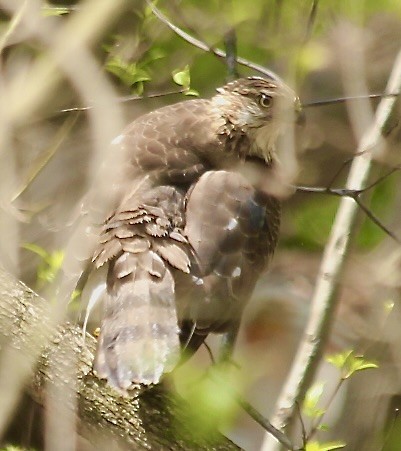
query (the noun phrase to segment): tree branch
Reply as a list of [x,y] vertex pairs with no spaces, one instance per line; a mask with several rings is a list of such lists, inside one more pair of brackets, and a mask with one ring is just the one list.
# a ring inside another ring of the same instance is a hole
[[[57,327],[52,325],[50,304],[0,268],[0,325],[1,363],[8,362],[7,368],[2,365],[0,371],[0,394],[3,402],[11,390],[21,396],[24,386],[28,387],[28,391],[35,401],[43,405],[49,394],[57,392],[50,388],[56,386],[67,391],[72,387],[77,388],[70,405],[74,405],[77,397],[78,432],[94,444],[95,449],[103,449],[108,440],[119,443],[120,449],[219,450],[238,450],[239,448],[217,432],[214,436],[199,438],[193,431],[194,422],[188,422],[188,410],[184,402],[173,396],[162,386],[148,388],[140,387],[132,391],[132,397],[123,397],[94,375],[91,370],[95,344],[94,338],[88,335],[83,345],[81,329],[68,323]],[[14,406],[19,400],[16,396]]]
[[[352,233],[357,219],[358,205],[347,197],[343,197],[341,201],[323,257],[311,305],[311,311],[308,323],[305,330],[303,339],[296,355],[292,368],[279,397],[272,423],[283,432],[293,419],[296,405],[303,397],[306,389],[313,377],[323,349],[327,339],[329,325],[336,302],[335,295],[341,273],[344,267],[345,258],[349,250]],[[357,152],[361,155],[354,159],[347,182],[346,189],[361,190],[366,184],[375,150],[382,139],[382,131],[395,105],[395,97],[383,98],[377,109],[374,123],[364,134],[358,146]],[[399,92],[401,85],[401,51],[393,64],[393,69],[385,92]],[[265,435],[263,450],[274,451],[280,449],[280,445],[270,435]]]
[[[163,23],[167,26],[175,33],[187,42],[196,47],[204,51],[211,53],[219,58],[227,58],[226,52],[218,48],[210,46],[204,42],[194,37],[187,33],[169,20],[150,0],[146,0],[154,15]],[[274,79],[281,79],[277,74],[270,70],[262,66],[245,59],[241,57],[236,57],[237,63],[252,69],[264,75]]]
[[299,192],[303,192],[323,194],[327,194],[342,197],[348,197],[352,199],[357,203],[359,207],[374,224],[378,226],[381,230],[399,244],[401,244],[401,239],[385,225],[381,221],[360,199],[361,195],[377,185],[395,172],[399,170],[399,167],[395,167],[374,182],[363,188],[359,189],[333,188],[329,187],[319,187],[297,186],[293,187]]

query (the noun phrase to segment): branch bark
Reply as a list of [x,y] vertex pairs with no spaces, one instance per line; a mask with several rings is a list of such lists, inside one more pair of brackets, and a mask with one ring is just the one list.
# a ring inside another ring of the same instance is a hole
[[[83,344],[82,329],[68,323],[55,327],[51,318],[51,305],[27,287],[0,268],[0,343],[1,347],[0,360],[0,394],[3,402],[7,397],[14,397],[10,402],[15,406],[25,386],[34,400],[43,405],[49,393],[58,392],[51,389],[56,386],[71,394],[71,399],[64,397],[67,407],[73,409],[76,404],[78,433],[87,439],[94,445],[94,449],[111,449],[106,445],[113,441],[113,450],[118,442],[118,449],[220,450],[238,450],[239,448],[217,432],[213,436],[199,438],[194,431],[194,421],[188,421],[189,415],[186,403],[170,393],[162,385],[149,388],[139,387],[132,392],[132,397],[123,397],[97,378],[92,372],[92,361],[95,348],[95,339],[88,334]],[[0,421],[4,426],[6,421]]]
[[[340,278],[350,246],[353,231],[357,219],[358,205],[353,198],[342,197],[323,257],[311,305],[311,311],[308,323],[305,330],[303,339],[297,352],[292,368],[279,397],[272,423],[278,429],[284,431],[291,422],[294,416],[297,403],[302,400],[306,390],[315,373],[323,349],[327,339],[329,327],[333,312],[336,306],[336,292]],[[379,150],[383,139],[382,135],[396,102],[396,97],[387,97],[382,99],[377,109],[374,122],[362,137],[359,143],[356,156],[351,167],[347,182],[346,189],[355,190],[362,190],[366,185],[375,153]],[[401,84],[401,52],[399,52],[393,66],[392,72],[386,88],[386,93],[400,92]],[[266,434],[262,447],[262,451],[275,451],[280,449],[280,444],[271,436]]]

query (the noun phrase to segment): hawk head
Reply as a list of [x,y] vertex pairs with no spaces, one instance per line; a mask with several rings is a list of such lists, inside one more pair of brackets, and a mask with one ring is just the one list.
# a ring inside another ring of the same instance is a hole
[[249,140],[248,154],[262,158],[267,161],[271,161],[275,143],[278,137],[286,128],[290,124],[301,117],[301,103],[294,91],[281,80],[271,78],[249,77],[235,80],[216,90],[219,93],[212,98],[212,102],[225,122],[221,132],[233,139],[246,136]]

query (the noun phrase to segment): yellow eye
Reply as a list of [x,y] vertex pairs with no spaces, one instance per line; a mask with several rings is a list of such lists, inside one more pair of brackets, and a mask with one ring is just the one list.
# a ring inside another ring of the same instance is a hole
[[259,102],[262,107],[267,108],[271,107],[273,100],[271,96],[265,95],[261,95],[260,99],[259,97]]

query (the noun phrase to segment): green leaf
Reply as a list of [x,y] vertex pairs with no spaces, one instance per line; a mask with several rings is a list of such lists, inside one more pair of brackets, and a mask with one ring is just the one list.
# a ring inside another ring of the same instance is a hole
[[378,368],[377,364],[371,361],[364,359],[363,356],[356,356],[353,351],[348,350],[341,353],[336,354],[326,357],[327,361],[337,367],[341,371],[341,375],[342,379],[348,379],[356,372],[368,369]]
[[199,92],[193,89],[188,89],[188,90],[184,92],[184,95],[188,96],[192,96],[199,97]]
[[42,7],[42,15],[46,17],[55,16],[60,16],[68,14],[72,11],[70,7],[63,7],[49,6],[47,5]]
[[345,367],[345,363],[353,351],[351,350],[347,350],[343,352],[326,356],[326,361],[330,363],[336,367],[341,370]]
[[138,67],[144,68],[148,66],[151,63],[160,59],[161,59],[165,58],[166,54],[166,52],[160,48],[158,47],[153,47],[146,52],[138,63]]
[[307,392],[302,406],[302,410],[305,415],[311,418],[318,418],[322,416],[325,412],[325,411],[319,408],[318,404],[321,398],[325,384],[320,382],[314,384],[309,388]]
[[[225,429],[231,426],[234,419],[238,412],[238,406],[233,395],[233,390],[237,391],[241,385],[238,379],[239,374],[230,372],[228,368],[224,369],[210,369],[210,375],[206,376],[200,373],[199,368],[188,365],[183,371],[177,375],[176,381],[182,389],[180,396],[183,396],[187,403],[189,409],[186,413],[186,423],[193,432],[195,437],[212,437],[220,427]],[[177,422],[176,426],[181,427]]]
[[33,243],[24,243],[21,247],[32,252],[36,254],[42,258],[44,260],[46,260],[47,259],[49,255],[47,251],[43,248],[40,246]]
[[138,83],[152,80],[145,69],[139,68],[136,63],[129,63],[125,61],[119,56],[113,56],[107,61],[106,65],[106,69],[111,73],[120,79],[125,86],[131,87]]
[[190,90],[190,70],[188,65],[186,65],[184,69],[180,70],[177,70],[173,71],[172,76],[174,81],[177,85],[181,86],[186,89]]
[[335,441],[323,443],[320,443],[316,441],[311,441],[307,443],[305,447],[305,451],[330,451],[340,449],[345,447],[346,445],[347,444],[341,441]]
[[53,281],[57,275],[62,265],[64,258],[64,251],[60,250],[55,250],[54,252],[50,253],[40,246],[33,243],[25,243],[22,247],[38,255],[42,259],[37,269],[37,290],[42,288]]

